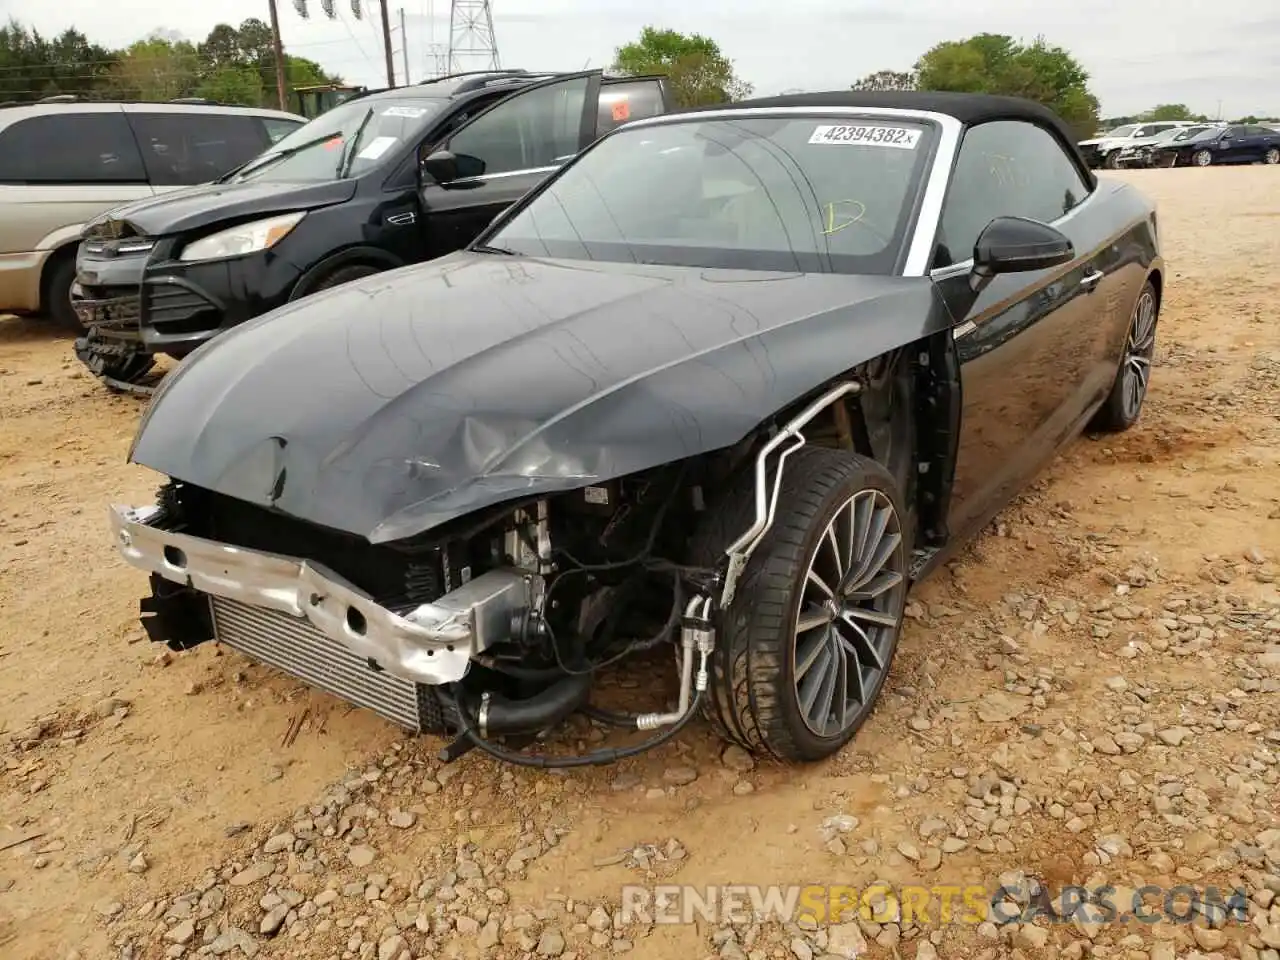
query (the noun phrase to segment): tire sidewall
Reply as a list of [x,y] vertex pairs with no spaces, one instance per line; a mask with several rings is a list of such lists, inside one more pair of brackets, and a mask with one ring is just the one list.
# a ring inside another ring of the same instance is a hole
[[76,270],[74,256],[63,255],[51,266],[48,280],[43,293],[46,302],[42,303],[43,311],[61,327],[67,331],[82,334],[86,328],[71,304],[70,289],[75,279]]
[[[902,632],[902,617],[887,649],[886,667],[868,690],[864,707],[849,728],[837,736],[826,738],[815,735],[804,722],[798,702],[795,681],[795,626],[803,593],[803,587],[809,565],[828,525],[841,507],[854,495],[873,488],[884,494],[893,506],[903,533],[903,541],[899,548],[903,553],[903,574],[907,575],[907,561],[910,545],[901,496],[891,475],[881,465],[861,457],[850,458],[855,467],[825,500],[822,510],[813,518],[804,539],[801,554],[802,560],[793,576],[784,623],[790,635],[785,662],[782,666],[784,688],[788,697],[781,711],[794,742],[803,753],[813,756],[830,755],[853,738],[872,712],[889,674]],[[768,549],[762,543],[761,560],[767,562]]]

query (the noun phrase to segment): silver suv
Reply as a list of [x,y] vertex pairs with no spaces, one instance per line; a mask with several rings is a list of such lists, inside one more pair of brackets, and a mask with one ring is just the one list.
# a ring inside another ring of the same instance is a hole
[[54,97],[40,102],[0,105],[0,313],[46,313],[69,329],[82,329],[68,297],[75,272],[75,254],[83,225],[111,207],[215,179],[250,160],[305,122],[304,118],[284,112],[188,100],[161,103],[80,101],[73,97]]

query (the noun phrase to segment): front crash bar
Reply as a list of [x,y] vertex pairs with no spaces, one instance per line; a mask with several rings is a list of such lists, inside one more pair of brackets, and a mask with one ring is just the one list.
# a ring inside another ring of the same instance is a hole
[[[860,392],[861,384],[854,381],[844,381],[815,400],[782,428],[758,453],[755,465],[755,518],[753,524],[725,550],[729,560],[725,574],[720,604],[721,609],[727,608],[734,598],[737,582],[751,556],[774,522],[784,466],[787,458],[807,442],[800,431],[829,406],[847,396]],[[791,437],[795,441],[785,449],[777,460],[772,495],[769,490],[767,461],[770,455]]]
[[468,670],[471,657],[499,640],[508,639],[513,615],[528,604],[533,586],[530,575],[507,569],[488,571],[431,603],[421,605],[403,615],[391,611],[333,571],[309,561],[229,545],[161,528],[164,513],[157,507],[135,509],[112,504],[109,517],[118,553],[132,566],[204,593],[302,618],[359,657],[375,662],[389,673],[417,683],[437,685],[460,681]]

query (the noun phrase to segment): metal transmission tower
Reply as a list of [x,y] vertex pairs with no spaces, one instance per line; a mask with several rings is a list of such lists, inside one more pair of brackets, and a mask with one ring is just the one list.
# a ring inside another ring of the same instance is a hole
[[452,0],[450,16],[450,35],[448,51],[449,69],[453,72],[462,72],[470,70],[500,70],[500,60],[494,32],[491,7],[491,0]]

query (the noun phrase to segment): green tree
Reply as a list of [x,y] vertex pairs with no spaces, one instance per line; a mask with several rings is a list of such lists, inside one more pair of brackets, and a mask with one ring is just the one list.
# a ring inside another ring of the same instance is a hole
[[89,96],[106,86],[111,68],[117,56],[113,51],[88,41],[85,35],[71,27],[51,40],[11,19],[0,30],[0,100],[33,100],[41,97],[62,94]]
[[[274,44],[269,26],[260,19],[248,18],[237,27],[226,24],[217,24],[197,49],[204,66],[197,93],[211,99],[257,106],[277,106],[277,89]],[[339,76],[327,73],[317,62],[285,54],[286,96],[296,87],[343,82]]]
[[752,87],[736,75],[732,62],[726,58],[713,40],[700,34],[682,34],[677,31],[646,26],[642,31],[639,40],[616,49],[612,71],[623,75],[666,74],[675,103],[683,107],[699,106],[739,100],[750,95]]
[[1152,121],[1177,120],[1194,120],[1199,119],[1197,115],[1194,115],[1186,105],[1180,104],[1160,104],[1145,113],[1145,119]]
[[916,79],[913,73],[888,70],[881,70],[866,76],[852,84],[852,89],[860,91],[910,91],[916,89]]
[[[195,90],[197,96],[223,103],[240,104],[248,106],[264,106],[264,90],[258,70],[250,66],[227,65],[208,71]],[[274,97],[269,100],[274,106]]]
[[1019,96],[1039,102],[1054,110],[1083,138],[1093,135],[1098,125],[1098,101],[1088,88],[1089,74],[1064,48],[1051,45],[1041,38],[1026,46],[1005,35],[980,34],[961,40],[944,42],[928,50],[915,65],[918,88],[924,90],[955,91]]
[[122,98],[152,101],[161,101],[193,95],[199,81],[200,63],[196,48],[191,43],[184,41],[173,43],[162,39],[154,38],[136,42],[122,52],[111,72],[112,88]]

